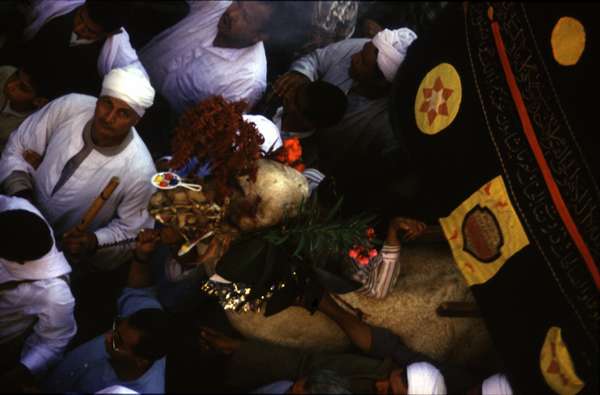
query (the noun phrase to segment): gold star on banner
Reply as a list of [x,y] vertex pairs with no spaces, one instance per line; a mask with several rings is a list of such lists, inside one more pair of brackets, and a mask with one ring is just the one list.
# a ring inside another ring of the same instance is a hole
[[420,112],[427,113],[428,120],[430,126],[438,114],[440,115],[449,116],[447,102],[448,98],[452,95],[453,91],[452,89],[445,88],[440,77],[438,76],[432,88],[424,88],[423,93],[425,100],[420,108]]
[[451,124],[456,116],[460,107],[462,91],[460,77],[454,67],[447,63],[442,63],[432,69],[423,79],[418,89],[415,101],[415,119],[418,127],[423,133],[433,135],[441,131]]

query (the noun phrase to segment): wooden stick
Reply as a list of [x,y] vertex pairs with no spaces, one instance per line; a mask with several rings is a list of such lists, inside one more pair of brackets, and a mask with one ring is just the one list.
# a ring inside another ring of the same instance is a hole
[[105,203],[110,197],[119,184],[120,182],[119,177],[112,177],[109,182],[98,197],[94,201],[91,206],[87,210],[79,224],[73,229],[65,234],[66,237],[71,234],[76,232],[81,233],[85,232],[97,215]]

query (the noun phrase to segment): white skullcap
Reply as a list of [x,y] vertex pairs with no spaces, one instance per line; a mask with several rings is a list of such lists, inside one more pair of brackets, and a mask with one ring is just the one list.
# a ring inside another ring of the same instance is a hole
[[482,386],[482,395],[512,395],[512,389],[505,375],[499,373],[489,377],[483,381]]
[[408,48],[417,37],[413,31],[407,28],[401,28],[396,30],[385,29],[379,32],[372,40],[373,45],[378,49],[377,63],[387,81],[392,82],[400,65],[404,60]]
[[406,369],[408,385],[408,395],[443,395],[447,394],[444,378],[438,369],[430,363],[424,362],[419,362],[408,365]]
[[261,145],[261,149],[268,153],[272,146],[274,151],[275,150],[282,146],[282,141],[278,127],[275,124],[265,117],[260,115],[253,115],[243,114],[243,119],[248,122],[253,123],[263,137],[265,142]]
[[123,68],[112,69],[104,78],[101,91],[100,96],[109,96],[120,99],[126,102],[140,117],[144,115],[145,110],[150,107],[153,103],[155,92],[148,79],[138,67],[133,65],[130,65]]
[[96,392],[96,394],[139,394],[139,393],[133,390],[123,386],[119,385],[113,385]]

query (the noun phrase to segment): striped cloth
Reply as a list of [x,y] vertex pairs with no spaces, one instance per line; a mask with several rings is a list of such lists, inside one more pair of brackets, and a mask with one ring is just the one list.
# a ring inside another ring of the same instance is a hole
[[320,183],[325,177],[325,175],[318,170],[314,168],[306,168],[302,174],[304,175],[308,182],[309,188],[309,194],[313,194],[311,193],[317,188]]
[[356,292],[379,299],[385,298],[394,287],[397,281],[401,268],[399,260],[400,254],[400,245],[396,246],[392,246],[384,244],[378,255],[371,259],[367,265],[362,265],[351,259],[352,264],[350,267],[350,275],[354,280],[364,284]]

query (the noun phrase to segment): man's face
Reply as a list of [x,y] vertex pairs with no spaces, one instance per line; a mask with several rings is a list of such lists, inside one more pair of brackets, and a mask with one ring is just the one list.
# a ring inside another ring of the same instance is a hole
[[22,105],[33,103],[33,101],[36,97],[36,92],[32,85],[30,76],[22,70],[17,70],[7,81],[4,87],[4,94],[11,103],[16,104],[24,104]]
[[351,56],[351,65],[349,70],[349,74],[351,78],[358,82],[367,84],[372,82],[377,79],[377,56],[378,50],[370,41],[364,45],[362,50]]
[[218,22],[218,31],[217,35],[221,42],[225,43],[227,47],[236,48],[243,48],[254,44],[266,38],[262,32],[263,26],[267,23],[272,11],[271,7],[268,3],[261,1],[234,1],[227,9]]
[[110,96],[101,96],[98,100],[96,106],[93,123],[93,135],[96,140],[101,140],[95,142],[107,146],[120,144],[127,135],[132,127],[136,125],[140,118],[134,110],[124,101]]
[[282,129],[287,132],[293,132],[297,133],[302,132],[306,132],[315,129],[313,125],[303,114],[304,109],[307,107],[307,101],[308,99],[306,93],[307,85],[302,85],[290,95],[287,95],[283,100]]
[[102,26],[93,21],[90,17],[85,5],[77,9],[74,18],[74,24],[73,31],[78,37],[78,38],[87,40],[94,41],[105,38],[107,35],[107,33]]
[[105,333],[105,348],[110,357],[111,360],[131,364],[142,358],[135,354],[134,349],[140,341],[142,335],[141,331],[130,325],[127,318],[115,320],[111,329]]
[[379,395],[393,394],[396,395],[404,395],[408,393],[408,390],[403,369],[398,368],[392,370],[388,379],[376,381],[376,393]]

